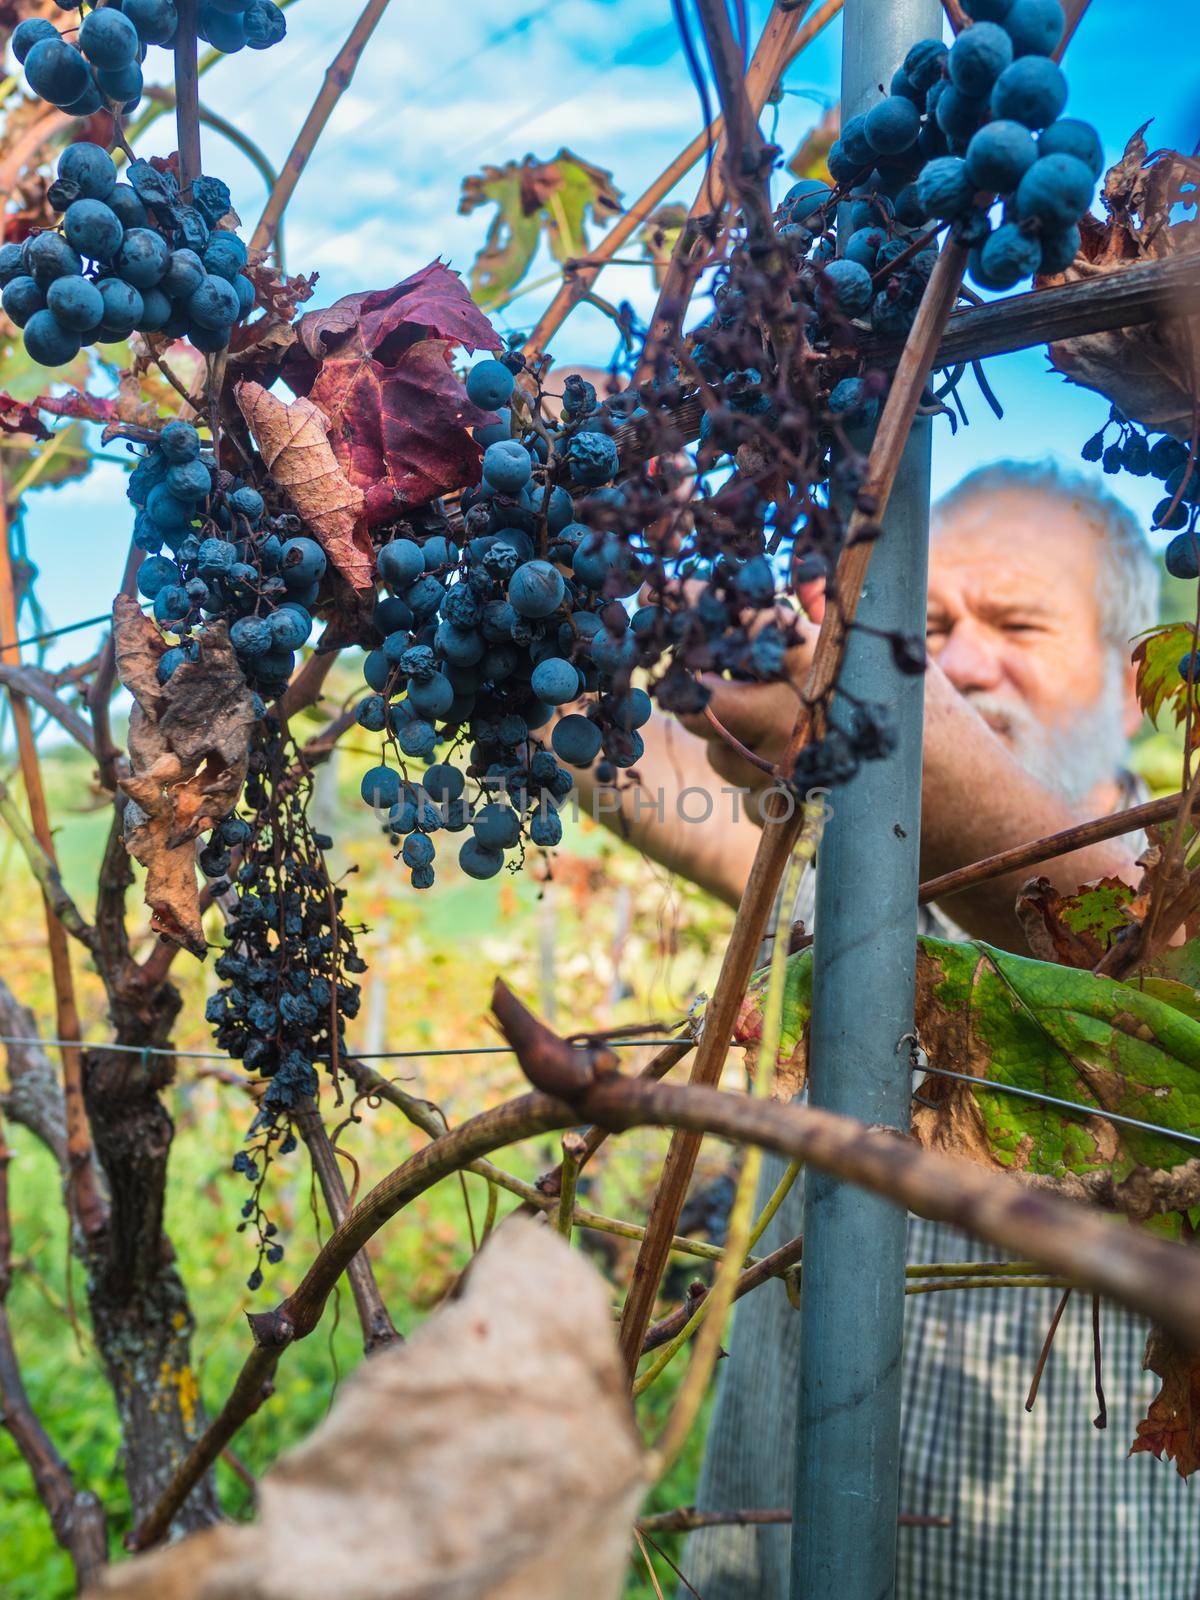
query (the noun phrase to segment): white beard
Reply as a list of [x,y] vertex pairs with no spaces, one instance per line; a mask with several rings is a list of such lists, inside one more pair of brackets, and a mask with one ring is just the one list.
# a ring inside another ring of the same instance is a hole
[[1111,653],[1103,685],[1092,707],[1074,713],[1062,724],[1044,725],[1023,704],[982,692],[966,694],[965,698],[1006,742],[1024,769],[1041,783],[1072,803],[1080,803],[1102,783],[1113,781],[1129,753],[1123,726],[1122,662]]

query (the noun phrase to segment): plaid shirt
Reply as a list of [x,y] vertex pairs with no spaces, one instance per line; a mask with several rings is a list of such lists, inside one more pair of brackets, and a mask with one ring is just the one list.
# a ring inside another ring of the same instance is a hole
[[[1027,1414],[1023,1403],[1060,1290],[987,1288],[907,1296],[903,1353],[900,1509],[951,1518],[950,1528],[899,1527],[896,1600],[1200,1600],[1200,1508],[1194,1487],[1178,1478],[1173,1465],[1127,1451],[1159,1380],[1141,1367],[1147,1324],[1122,1308],[1105,1303],[1100,1314],[1107,1429],[1096,1430],[1091,1296],[1073,1295],[1057,1331],[1034,1410]],[[737,1304],[696,1502],[703,1509],[768,1508],[791,1503],[799,1362],[798,1319],[781,1284],[771,1282]],[[691,1535],[682,1569],[703,1600],[788,1600],[790,1528],[714,1527]],[[909,1217],[909,1262],[995,1261],[998,1253],[950,1226]],[[793,1188],[759,1245],[764,1254],[803,1231],[802,1179]],[[921,933],[962,938],[963,934],[933,908],[922,908]],[[766,1156],[758,1199],[763,1203],[785,1170],[783,1160]],[[811,873],[795,910],[801,921],[812,917]],[[1122,804],[1141,799],[1131,782]]]

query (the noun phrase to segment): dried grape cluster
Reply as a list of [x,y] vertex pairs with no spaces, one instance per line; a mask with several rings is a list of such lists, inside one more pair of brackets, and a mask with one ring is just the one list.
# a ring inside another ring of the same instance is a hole
[[61,230],[47,229],[0,247],[0,302],[9,318],[22,329],[26,351],[41,365],[52,367],[71,361],[84,346],[120,342],[135,332],[188,340],[200,351],[213,352],[226,348],[234,326],[248,316],[255,303],[255,287],[244,271],[248,249],[235,231],[220,224],[231,211],[230,191],[220,179],[197,177],[185,202],[173,171],[139,159],[128,164],[128,182],[119,182],[114,161],[101,146],[83,140],[65,148],[48,199],[62,217]]
[[138,571],[138,590],[152,603],[154,618],[165,634],[178,640],[163,656],[157,672],[164,684],[182,661],[197,655],[197,635],[215,618],[228,622],[231,643],[249,683],[264,702],[283,692],[314,624],[311,612],[327,563],[317,542],[301,534],[301,521],[291,513],[268,516],[261,493],[237,477],[216,467],[212,454],[202,451],[199,433],[190,423],[171,420],[128,478],[127,495],[137,508],[133,542],[148,555]]
[[[36,95],[75,117],[88,117],[106,107],[115,114],[128,114],[137,108],[144,90],[143,69],[150,46],[173,46],[179,18],[174,0],[103,0],[85,6],[84,0],[54,0],[60,11],[80,13],[78,23],[61,32],[48,18],[32,17],[21,21],[12,33],[14,56],[24,67],[28,87]],[[265,50],[286,36],[286,17],[274,0],[200,0],[197,23],[199,36],[218,50],[228,54],[246,47]]]
[[357,1016],[361,992],[351,976],[366,970],[343,914],[345,891],[330,880],[323,853],[333,842],[312,829],[307,816],[311,780],[288,763],[294,753],[276,720],[264,721],[244,792],[244,815],[232,814],[215,828],[198,859],[215,895],[236,897],[225,924],[226,947],[214,965],[222,987],[207,1001],[206,1016],[218,1045],[266,1083],[244,1147],[232,1163],[255,1187],[242,1215],[259,1227],[259,1257],[249,1286],[258,1287],[263,1259],[274,1264],[283,1254],[260,1204],[262,1182],[272,1157],[295,1148],[289,1119],[318,1092],[320,1070],[334,1073],[345,1050],[344,1021]]

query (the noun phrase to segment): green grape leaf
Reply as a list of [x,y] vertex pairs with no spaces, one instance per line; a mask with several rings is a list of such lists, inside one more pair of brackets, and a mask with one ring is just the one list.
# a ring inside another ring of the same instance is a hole
[[[956,943],[927,938],[919,942],[916,1021],[930,1066],[1058,1097],[1177,1131],[1200,1133],[1200,1029],[1193,992],[1188,1007],[1170,1003],[1186,985],[1163,979],[1122,983],[1084,971],[1015,955],[978,942]],[[1137,1165],[1168,1169],[1193,1156],[1194,1150],[1168,1137],[930,1074],[922,1085],[912,1128],[923,1144],[956,1150],[995,1168],[1058,1175],[1111,1168],[1119,1180]],[[782,1040],[782,1078],[792,1092],[803,1082],[805,1037],[811,1006],[811,950],[789,960]],[[735,1037],[753,1047],[759,1037],[765,977],[760,975],[746,998]]]
[[458,210],[466,216],[485,203],[496,206],[484,243],[471,268],[470,283],[473,297],[483,309],[495,307],[511,295],[526,274],[536,254],[543,234],[554,258],[561,263],[588,253],[587,218],[602,226],[621,210],[621,195],[612,182],[611,174],[564,148],[548,163],[527,155],[521,163],[511,159],[502,168],[487,164],[480,173],[464,178]]

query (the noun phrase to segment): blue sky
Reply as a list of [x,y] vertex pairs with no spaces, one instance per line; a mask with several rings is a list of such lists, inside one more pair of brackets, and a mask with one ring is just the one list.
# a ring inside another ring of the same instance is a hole
[[[627,200],[633,200],[696,131],[701,113],[665,0],[509,0],[507,7],[462,0],[451,6],[392,0],[301,181],[286,220],[289,269],[318,272],[317,305],[352,291],[389,286],[438,255],[464,272],[484,238],[487,213],[456,214],[460,181],[483,165],[534,154],[547,159],[563,145],[610,171]],[[1095,122],[1112,159],[1138,124],[1154,116],[1150,142],[1191,149],[1197,136],[1199,31],[1193,0],[1162,0],[1151,10],[1120,0],[1094,0],[1067,56],[1071,113]],[[989,361],[988,377],[1006,412],[998,423],[968,378],[963,391],[972,425],[953,438],[944,420],[935,425],[934,488],[946,488],[972,466],[1002,456],[1057,459],[1076,467],[1080,445],[1106,415],[1107,404],[1049,374],[1044,350]],[[120,469],[100,467],[83,483],[30,496],[26,523],[30,555],[41,571],[39,594],[53,626],[102,612],[118,585],[130,525]],[[202,100],[249,135],[279,167],[358,6],[299,0],[288,11],[289,37],[273,50],[225,59],[202,80]],[[790,71],[776,137],[790,152],[837,91],[841,23],[835,20]],[[243,156],[206,128],[205,167],[227,178],[249,232],[264,199],[263,181]],[[583,306],[552,347],[561,359],[604,362],[613,346],[611,327],[599,313]],[[647,311],[654,298],[645,272],[613,267],[601,281],[602,291]],[[519,298],[496,320],[504,330],[529,326],[551,290]],[[1124,476],[1116,487],[1147,520],[1157,494]],[[80,660],[93,641],[84,633],[51,648],[50,661]],[[166,118],[148,133],[142,153],[165,153],[174,143]],[[751,19],[760,26],[768,5],[750,0]],[[680,185],[678,198],[691,199],[695,173]]]

